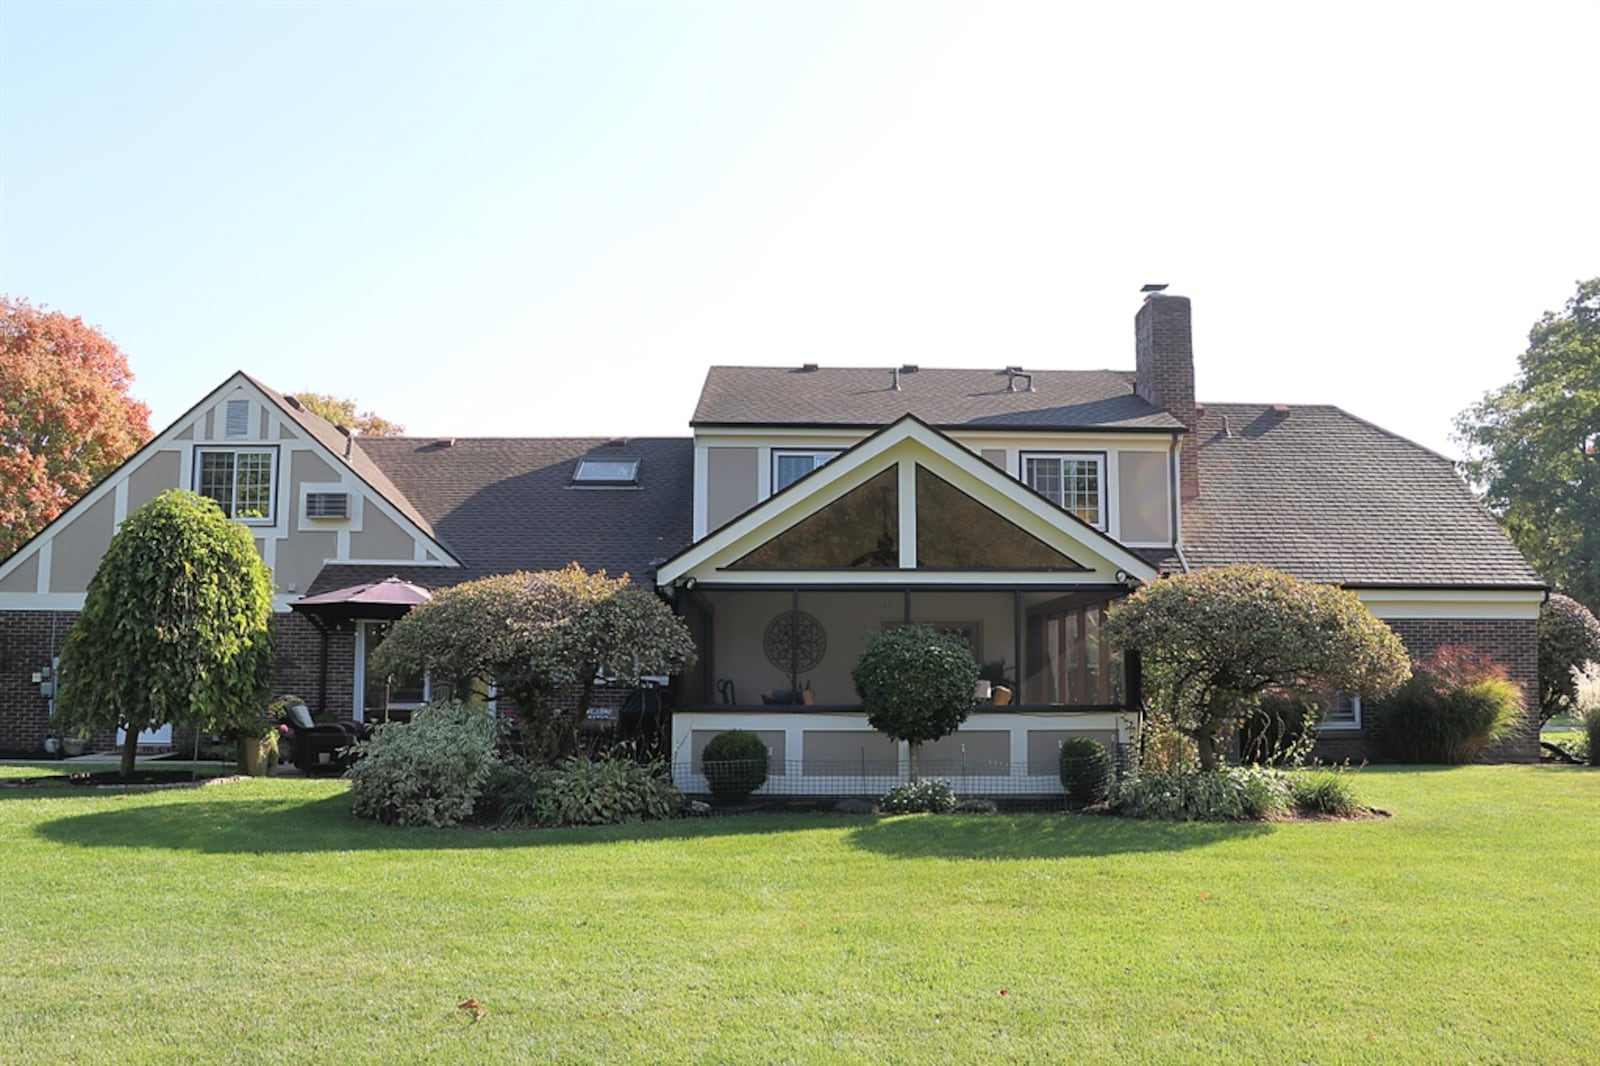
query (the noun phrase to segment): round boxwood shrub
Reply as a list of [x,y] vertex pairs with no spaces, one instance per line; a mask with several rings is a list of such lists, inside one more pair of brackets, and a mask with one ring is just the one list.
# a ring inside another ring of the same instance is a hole
[[702,766],[712,794],[719,801],[736,802],[760,788],[767,781],[769,752],[765,743],[755,733],[745,730],[735,729],[719,733],[708,742],[702,754]]
[[1059,774],[1070,806],[1081,807],[1104,801],[1109,797],[1114,762],[1106,746],[1092,737],[1072,737],[1063,742],[1060,751]]

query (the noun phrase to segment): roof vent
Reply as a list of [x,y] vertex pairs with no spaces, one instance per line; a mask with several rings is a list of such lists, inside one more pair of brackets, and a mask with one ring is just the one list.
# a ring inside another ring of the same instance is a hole
[[345,437],[345,441],[344,458],[351,458],[353,450],[353,437],[350,429],[343,425],[336,425],[336,430]]
[[288,406],[296,410],[303,410],[302,404],[295,395],[285,395],[284,399]]
[[1023,371],[1020,366],[1008,366],[1004,369],[1008,379],[1006,391],[1012,393],[1019,391],[1016,383],[1018,378],[1026,379],[1026,388],[1022,390],[1030,393],[1035,391],[1032,373]]
[[1222,415],[1222,423],[1221,436],[1224,438],[1231,438],[1233,435],[1231,431],[1231,423],[1228,414]]
[[1284,404],[1277,404],[1272,407],[1272,411],[1275,416],[1279,418],[1285,418],[1289,417],[1291,410],[1289,406]]
[[436,439],[435,445],[440,448],[450,448],[454,446],[456,442],[456,437],[441,437]]
[[805,363],[799,368],[803,372],[814,372],[818,370],[818,363]]
[[628,442],[628,438],[624,437],[614,437],[607,441],[607,447],[616,448],[621,448],[626,446]]
[[913,374],[919,372],[919,366],[916,364],[908,364],[901,365],[900,373],[905,374]]
[[895,368],[891,370],[892,376],[892,380],[891,391],[900,391],[901,387],[900,382],[901,368]]

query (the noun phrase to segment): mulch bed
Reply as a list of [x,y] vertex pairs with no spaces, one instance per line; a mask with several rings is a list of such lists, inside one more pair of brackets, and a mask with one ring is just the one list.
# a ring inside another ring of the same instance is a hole
[[175,787],[198,786],[244,779],[237,776],[199,776],[192,770],[150,770],[140,768],[127,778],[116,771],[92,771],[0,781],[0,787],[24,787],[46,785],[67,785],[94,788],[123,787]]

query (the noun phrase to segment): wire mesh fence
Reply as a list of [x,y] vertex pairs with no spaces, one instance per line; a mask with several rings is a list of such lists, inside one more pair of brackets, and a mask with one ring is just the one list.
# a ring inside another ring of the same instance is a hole
[[[912,779],[909,759],[846,759],[678,761],[671,765],[672,780],[679,789],[692,796],[709,797],[743,807],[767,805],[816,806],[846,798],[876,800],[893,788]],[[1058,766],[997,760],[961,759],[919,759],[915,776],[920,779],[938,779],[948,782],[959,797],[974,800],[988,799],[1003,808],[1062,809],[1067,801]],[[1114,773],[1120,777],[1132,775],[1135,749],[1126,743],[1113,747]]]

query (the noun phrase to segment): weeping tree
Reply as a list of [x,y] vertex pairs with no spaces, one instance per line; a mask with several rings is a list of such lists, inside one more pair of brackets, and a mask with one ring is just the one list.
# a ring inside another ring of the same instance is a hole
[[869,725],[893,740],[909,743],[911,780],[918,780],[918,754],[922,743],[939,739],[955,731],[972,712],[980,669],[969,646],[958,636],[915,624],[874,632],[854,665],[851,677],[866,709]]
[[1112,610],[1104,634],[1114,647],[1141,654],[1144,694],[1153,711],[1195,742],[1203,770],[1217,769],[1227,740],[1269,689],[1305,694],[1342,691],[1374,698],[1390,693],[1410,676],[1410,661],[1399,638],[1349,591],[1304,581],[1262,566],[1239,565],[1191,572],[1145,585]]
[[210,730],[233,731],[259,724],[270,692],[273,658],[271,577],[247,528],[228,519],[214,501],[185,490],[168,490],[132,513],[113,538],[89,586],[83,611],[66,638],[62,653],[58,710],[65,728],[126,730],[120,765],[123,777],[133,773],[139,731],[174,723],[193,723]]
[[[394,624],[375,654],[372,665],[380,674],[391,677],[422,669],[452,680],[491,679],[500,695],[509,698],[521,716],[525,743],[530,754],[550,762],[573,746],[576,728],[592,704],[597,677],[633,685],[643,676],[676,674],[694,662],[694,645],[686,627],[654,593],[631,584],[627,575],[610,579],[603,570],[592,574],[575,564],[559,571],[519,572],[475,580],[441,591]],[[569,716],[557,705],[566,694],[573,694]]]

